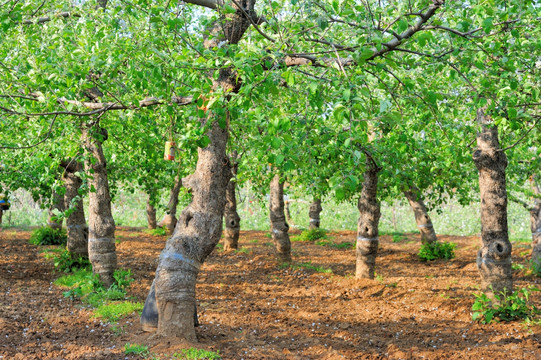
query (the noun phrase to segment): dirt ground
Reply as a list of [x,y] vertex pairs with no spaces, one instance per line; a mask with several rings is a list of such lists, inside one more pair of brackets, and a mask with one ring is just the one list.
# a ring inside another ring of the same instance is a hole
[[[39,248],[28,243],[29,232],[5,229],[0,232],[0,359],[140,359],[134,355],[125,355],[123,350],[126,343],[148,344],[151,351],[166,360],[179,349],[192,346],[219,352],[224,359],[541,359],[541,327],[517,322],[485,325],[471,322],[472,293],[478,291],[479,278],[475,263],[475,255],[479,245],[479,238],[439,236],[441,240],[458,243],[457,257],[450,261],[420,262],[416,255],[420,245],[417,235],[408,235],[396,244],[390,236],[381,236],[376,280],[355,280],[353,276],[355,262],[354,251],[300,242],[292,242],[294,264],[306,263],[333,270],[330,274],[297,266],[284,267],[274,261],[272,244],[265,232],[242,232],[240,241],[241,251],[226,253],[217,248],[202,268],[197,288],[200,325],[197,329],[198,344],[188,344],[142,332],[136,314],[122,320],[116,325],[104,323],[92,317],[92,312],[78,301],[64,298],[61,290],[51,283],[62,274],[54,273],[52,262],[43,258]],[[166,237],[151,236],[139,229],[123,229],[117,231],[117,248],[120,267],[133,270],[135,280],[129,294],[144,302],[156,267],[158,257]],[[514,244],[514,262],[525,264],[529,253],[528,244]],[[516,286],[539,285],[540,279],[525,275],[518,270],[514,273]],[[356,236],[353,232],[330,233],[335,243],[353,242]],[[538,292],[532,299],[541,308],[541,296]]]

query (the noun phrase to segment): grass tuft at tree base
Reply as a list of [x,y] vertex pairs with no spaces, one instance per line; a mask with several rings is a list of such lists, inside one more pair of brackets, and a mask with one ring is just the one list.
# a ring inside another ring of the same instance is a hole
[[494,294],[494,300],[491,300],[485,293],[473,294],[476,300],[472,306],[472,320],[487,324],[493,321],[506,321],[525,320],[528,322],[533,322],[536,316],[541,314],[541,310],[529,302],[531,292],[540,291],[540,289],[531,286],[519,289],[510,294],[502,293],[498,294]]
[[29,242],[34,245],[65,245],[67,241],[67,234],[65,229],[54,229],[50,227],[46,226],[45,227],[41,227],[33,231],[30,237]]
[[323,229],[319,228],[313,228],[315,229],[305,230],[298,236],[291,237],[291,241],[312,242],[316,241],[317,240],[326,239],[327,237],[327,231]]
[[127,355],[132,354],[139,355],[145,358],[149,355],[149,353],[148,346],[138,344],[134,344],[126,343],[124,347],[124,353]]
[[456,243],[432,242],[429,243],[424,243],[421,247],[418,254],[419,258],[423,261],[430,261],[438,259],[451,259],[455,257],[454,249],[456,248]]
[[80,269],[91,269],[91,264],[89,259],[81,256],[70,253],[67,249],[65,249],[57,255],[53,257],[54,266],[56,271],[61,272],[73,272]]

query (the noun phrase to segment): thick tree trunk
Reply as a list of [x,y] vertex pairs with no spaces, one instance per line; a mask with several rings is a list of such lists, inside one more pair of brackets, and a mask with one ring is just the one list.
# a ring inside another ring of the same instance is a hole
[[64,206],[66,210],[72,210],[66,219],[67,237],[67,248],[70,253],[86,257],[88,257],[88,227],[86,223],[82,198],[77,191],[82,185],[82,179],[75,173],[82,170],[82,165],[73,161],[62,165],[65,169],[63,179],[66,190],[64,197]]
[[156,209],[151,203],[149,198],[149,200],[147,200],[146,211],[147,220],[148,224],[148,229],[155,229],[157,228]]
[[65,208],[64,205],[64,195],[60,194],[53,190],[52,198],[53,196],[53,201],[51,206],[48,211],[48,218],[47,223],[49,227],[53,229],[58,230],[62,229],[63,218],[58,219],[54,213],[54,210],[59,210],[57,211],[63,212]]
[[309,229],[315,229],[320,228],[320,214],[322,210],[321,202],[321,198],[314,198],[314,199],[310,206],[309,211],[310,222],[309,223]]
[[507,210],[507,199],[505,170],[507,166],[507,159],[505,154],[501,149],[498,139],[498,128],[492,122],[491,118],[484,114],[484,110],[478,110],[477,119],[483,129],[477,136],[477,148],[473,154],[473,159],[479,171],[479,182],[481,202],[481,232],[482,246],[477,255],[477,264],[480,272],[483,290],[489,295],[503,291],[511,292],[513,289],[511,255],[512,246],[508,237]]
[[289,226],[286,221],[284,210],[284,201],[283,190],[284,184],[280,181],[280,177],[277,173],[272,180],[270,186],[270,218],[272,238],[275,244],[278,260],[282,262],[287,262],[291,261],[291,246],[290,239],[288,234]]
[[[210,143],[207,147],[198,149],[198,159],[195,173],[183,180],[184,185],[192,190],[192,201],[182,213],[172,237],[168,240],[160,258],[154,283],[155,293],[155,306],[159,316],[152,314],[151,301],[147,298],[143,312],[141,320],[144,328],[148,330],[154,327],[156,318],[158,335],[175,336],[191,341],[195,341],[195,285],[200,266],[219,241],[222,230],[226,188],[230,178],[231,172],[226,153],[229,125],[229,113],[225,108],[215,114],[221,118],[208,117],[206,121],[213,121],[207,133]],[[204,44],[207,49],[224,46],[223,41],[233,44],[238,43],[251,23],[246,14],[255,18],[254,4],[256,0],[245,0],[241,2],[242,12],[235,3],[231,4],[237,11],[233,14],[227,14],[216,21],[210,31],[211,37],[207,38]],[[224,93],[239,91],[238,75],[230,68],[221,68],[217,79],[213,79],[213,88]]]
[[182,186],[182,179],[177,175],[174,180],[174,184],[170,192],[169,202],[167,206],[166,214],[163,221],[162,220],[162,225],[166,227],[169,235],[173,234],[177,223],[177,209],[179,198],[179,193]]
[[[226,190],[225,218],[224,245],[224,250],[226,251],[233,250],[238,248],[238,241],[240,233],[240,218],[237,211],[236,190],[236,182],[232,181],[229,181]],[[234,178],[237,174],[238,166],[236,162],[236,154],[233,154],[231,158],[232,165],[231,166],[231,174]]]
[[541,270],[541,199],[536,196],[541,196],[541,189],[539,184],[535,176],[532,176],[532,186],[535,197],[533,206],[530,212],[530,221],[532,236],[532,256],[531,254],[532,265],[537,269]]
[[101,283],[102,282],[106,288],[114,283],[113,274],[117,266],[117,261],[115,241],[115,224],[111,210],[111,200],[107,175],[106,162],[103,151],[102,144],[107,138],[107,131],[96,125],[92,129],[83,128],[83,136],[87,157],[85,164],[85,170],[90,177],[89,182],[90,191],[89,194],[89,236],[88,241],[89,259],[92,265],[94,274],[99,274]]
[[422,198],[421,193],[416,187],[411,187],[410,190],[404,191],[404,194],[408,201],[414,213],[415,219],[419,230],[421,235],[421,239],[422,243],[431,243],[437,241],[437,237],[431,220],[426,207],[424,203]]
[[360,215],[358,223],[358,228],[356,246],[356,278],[374,278],[376,258],[379,244],[378,235],[378,228],[380,216],[380,204],[377,198],[377,193],[378,175],[379,169],[372,159],[367,156],[363,185],[360,197],[358,201],[358,208]]

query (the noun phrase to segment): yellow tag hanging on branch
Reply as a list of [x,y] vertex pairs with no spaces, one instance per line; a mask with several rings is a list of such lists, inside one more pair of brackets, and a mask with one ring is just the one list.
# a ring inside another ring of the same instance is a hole
[[171,161],[172,161],[175,159],[176,147],[176,143],[173,141],[168,141],[165,143],[164,160]]

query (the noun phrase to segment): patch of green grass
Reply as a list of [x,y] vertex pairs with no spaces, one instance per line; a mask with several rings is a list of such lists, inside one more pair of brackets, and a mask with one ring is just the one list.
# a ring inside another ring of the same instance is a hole
[[423,244],[420,249],[418,255],[421,260],[426,261],[430,261],[438,259],[451,259],[455,257],[454,249],[456,248],[456,243],[433,242]]
[[34,245],[65,245],[67,241],[67,234],[65,229],[53,229],[48,226],[44,226],[37,229],[33,231],[30,237],[29,242]]
[[168,234],[167,229],[164,227],[158,227],[155,229],[145,229],[144,232],[155,236],[167,236]]
[[149,354],[148,346],[138,344],[134,344],[126,343],[124,347],[124,353],[127,355],[132,354],[139,355],[143,357],[147,357]]
[[71,253],[66,249],[65,249],[53,257],[54,266],[56,271],[61,272],[71,272],[75,271],[79,269],[91,269],[91,264],[89,259],[82,256]]
[[174,359],[185,360],[220,360],[221,358],[219,351],[215,352],[201,349],[193,348],[187,349],[182,349],[180,353],[173,354]]
[[102,318],[109,322],[117,322],[120,318],[124,316],[129,315],[136,311],[141,312],[143,308],[144,304],[142,302],[138,302],[124,301],[118,302],[114,301],[116,302],[111,302],[100,305],[94,312],[94,316],[98,318]]
[[215,248],[217,252],[218,251],[219,252],[224,251],[224,245],[222,243],[218,243]]
[[494,302],[485,293],[473,294],[476,300],[472,306],[472,320],[487,324],[495,320],[508,321],[522,320],[531,321],[535,321],[536,316],[541,314],[541,310],[528,301],[533,291],[541,291],[537,288],[531,286],[519,289],[510,294],[502,293],[494,294]]
[[244,247],[239,248],[241,249],[237,249],[236,248],[235,253],[241,253],[248,254],[250,250],[246,247],[242,246]]
[[395,234],[393,235],[392,236],[392,242],[395,243],[401,242],[403,240],[407,239],[407,237],[401,234]]
[[302,268],[312,270],[321,273],[326,273],[331,274],[333,273],[332,269],[314,265],[310,262],[306,262],[308,263],[299,263],[295,264],[287,263],[282,263],[279,267],[284,268],[289,267],[294,270],[298,270]]
[[253,244],[258,243],[258,240],[257,239],[253,239],[248,242],[253,243],[255,243]]
[[42,249],[38,252],[43,255],[44,258],[48,260],[54,258],[54,256],[58,254],[63,252],[65,249],[62,247],[56,247],[52,248],[48,248]]
[[515,270],[524,270],[525,268],[526,267],[522,264],[514,263],[512,265],[512,269]]
[[317,240],[326,239],[327,237],[327,231],[323,229],[319,228],[313,228],[315,229],[305,230],[298,236],[298,241],[308,241],[313,242]]

